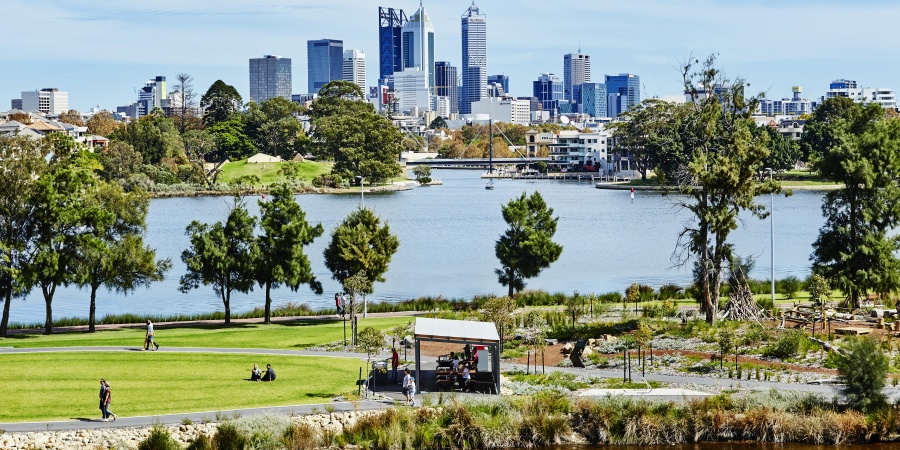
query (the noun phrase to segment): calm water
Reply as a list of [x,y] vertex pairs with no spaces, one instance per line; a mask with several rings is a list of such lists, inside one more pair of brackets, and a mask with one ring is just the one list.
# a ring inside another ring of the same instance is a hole
[[[678,235],[689,215],[673,206],[675,199],[654,193],[637,192],[633,203],[628,191],[598,190],[587,182],[500,180],[493,191],[486,190],[479,171],[435,170],[434,177],[444,180],[443,186],[417,187],[409,191],[365,196],[365,206],[373,208],[399,238],[401,244],[392,261],[384,283],[377,283],[371,300],[395,301],[422,296],[469,297],[479,294],[505,294],[493,271],[499,266],[494,253],[494,242],[505,229],[500,206],[524,192],[540,191],[560,219],[556,239],[564,248],[561,258],[538,277],[527,281],[527,288],[579,293],[623,291],[632,281],[654,285],[691,282],[690,267],[676,267],[671,259]],[[185,295],[177,290],[179,278],[186,269],[179,256],[189,244],[183,230],[194,219],[213,223],[226,218],[230,197],[155,199],[150,204],[147,239],[161,257],[171,257],[174,266],[164,281],[126,296],[105,292],[98,292],[98,318],[108,313],[188,313],[221,310],[223,305],[210,288],[203,287]],[[820,209],[822,193],[801,191],[788,198],[776,197],[775,222],[776,278],[792,275],[804,277],[809,273],[811,246],[823,222]],[[302,195],[297,197],[310,222],[321,222],[327,232],[307,248],[316,276],[323,282],[325,293],[319,297],[304,286],[296,293],[284,288],[273,292],[274,303],[303,302],[315,307],[331,307],[333,294],[341,288],[324,266],[322,252],[333,228],[360,203],[359,195]],[[739,255],[757,257],[752,277],[770,278],[770,226],[768,221],[746,216],[731,238]],[[54,317],[88,315],[89,292],[71,288],[58,290],[54,303]],[[13,301],[11,321],[42,324],[45,304],[37,291],[26,299]],[[263,292],[258,289],[248,295],[235,294],[232,298],[232,311],[246,311],[263,304]],[[247,201],[251,211],[258,215],[257,196]],[[760,199],[767,205],[769,197]]]
[[552,447],[551,450],[608,450],[612,449],[619,450],[881,450],[896,449],[898,444],[839,445],[841,446],[827,445],[797,444],[789,443],[781,444],[759,443],[702,443],[698,444],[665,445],[653,446],[619,445],[600,445],[596,446],[586,445]]

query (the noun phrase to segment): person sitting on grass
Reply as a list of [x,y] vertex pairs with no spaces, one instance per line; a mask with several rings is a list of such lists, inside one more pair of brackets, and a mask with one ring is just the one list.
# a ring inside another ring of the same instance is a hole
[[264,381],[273,381],[276,379],[276,375],[270,364],[267,364],[267,369],[266,373],[262,376],[261,380]]
[[261,370],[259,369],[257,364],[254,364],[252,369],[251,372],[251,376],[250,381],[261,381],[262,375]]

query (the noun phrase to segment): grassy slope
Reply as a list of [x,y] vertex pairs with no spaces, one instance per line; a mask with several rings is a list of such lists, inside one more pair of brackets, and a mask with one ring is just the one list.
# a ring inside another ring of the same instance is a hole
[[[199,327],[195,326],[156,326],[156,342],[163,347],[253,348],[303,349],[311,346],[329,344],[343,340],[343,322],[339,320],[331,320],[323,322],[314,321],[267,325],[259,324],[243,324],[227,327],[220,325]],[[20,348],[29,347],[110,346],[132,346],[136,348],[142,346],[145,332],[143,328],[131,328],[89,333],[61,333],[48,336],[36,334],[15,334],[7,338],[0,339],[0,345]],[[414,320],[409,317],[379,318],[359,319],[359,327],[373,326],[383,331]],[[347,327],[348,333],[350,329],[348,321]],[[0,363],[4,359],[0,355]]]
[[[230,162],[222,166],[222,172],[219,178],[220,182],[227,183],[241,176],[248,175],[254,175],[258,176],[263,184],[270,184],[277,181],[282,181],[283,177],[279,172],[283,163],[271,163],[249,164],[245,160]],[[300,169],[298,179],[307,182],[320,175],[330,173],[332,164],[323,162],[307,161],[300,164]]]
[[[96,419],[100,417],[98,406],[99,378],[110,380],[113,391],[111,410],[121,417],[184,412],[212,411],[209,418],[215,420],[215,410],[328,402],[334,395],[355,391],[355,381],[363,361],[348,358],[207,354],[175,354],[139,352],[99,353],[49,353],[0,356],[4,370],[0,372],[0,383],[5,393],[0,410],[0,422],[79,419],[83,418]],[[264,368],[266,363],[271,363],[278,377],[273,383],[246,382],[253,362]]]

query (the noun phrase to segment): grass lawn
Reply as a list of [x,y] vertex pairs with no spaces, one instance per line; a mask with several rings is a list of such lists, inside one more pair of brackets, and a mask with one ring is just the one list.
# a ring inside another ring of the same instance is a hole
[[[277,181],[283,181],[284,177],[279,172],[283,163],[269,163],[249,164],[244,160],[229,162],[222,167],[222,172],[219,177],[219,181],[223,183],[227,183],[239,177],[247,175],[254,175],[260,178],[262,184],[268,185]],[[310,161],[305,161],[299,165],[298,180],[309,182],[314,178],[322,174],[330,173],[333,163]]]
[[[121,417],[210,411],[209,418],[214,421],[216,410],[329,402],[334,395],[356,391],[355,380],[364,361],[348,358],[210,354],[182,354],[139,352],[78,353],[0,355],[0,363],[4,369],[0,375],[0,385],[5,393],[0,410],[0,422],[87,419],[99,419],[99,378],[106,378],[111,384],[113,397],[110,409]],[[271,363],[278,377],[274,382],[247,382],[253,362],[265,369],[265,363]]]
[[[156,341],[162,347],[256,348],[301,349],[312,346],[328,344],[344,340],[344,323],[338,319],[326,321],[306,321],[268,325],[258,324],[238,324],[227,327],[223,325],[201,326],[155,326]],[[47,336],[39,334],[14,334],[6,338],[0,338],[0,345],[20,348],[31,347],[109,346],[133,346],[138,349],[143,343],[145,332],[144,328],[130,328],[89,333],[83,332],[61,333]],[[415,320],[410,317],[379,318],[359,319],[360,330],[368,325],[385,331],[399,325]],[[350,329],[348,320],[347,326],[348,334]]]

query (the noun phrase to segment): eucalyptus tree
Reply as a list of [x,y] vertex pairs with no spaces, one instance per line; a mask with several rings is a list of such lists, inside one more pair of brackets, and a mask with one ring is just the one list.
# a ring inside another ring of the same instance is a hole
[[323,234],[324,230],[321,224],[312,225],[307,222],[305,213],[295,200],[293,192],[287,184],[277,183],[270,188],[269,200],[260,200],[262,235],[258,237],[259,258],[256,264],[258,284],[265,289],[265,323],[270,323],[271,288],[283,284],[295,291],[303,284],[308,284],[311,290],[319,295],[323,292],[322,286],[313,273],[310,262],[302,249]]
[[254,233],[256,219],[249,214],[241,197],[235,196],[226,221],[210,225],[194,220],[186,229],[186,233],[190,238],[190,247],[182,252],[181,258],[187,267],[187,272],[180,278],[180,290],[185,293],[202,285],[211,286],[223,302],[225,313],[225,325],[230,324],[231,318],[230,300],[233,291],[247,293],[252,290],[256,277],[255,265],[259,258],[259,248]]
[[502,267],[495,270],[501,284],[508,287],[508,296],[511,297],[525,286],[525,279],[534,277],[560,257],[563,247],[552,240],[556,230],[558,217],[553,217],[553,209],[548,206],[538,191],[529,196],[523,192],[521,196],[512,200],[502,208],[502,215],[509,227],[495,244],[495,253]]
[[207,127],[212,126],[220,122],[226,121],[232,118],[240,112],[243,105],[243,99],[236,89],[232,86],[227,84],[221,80],[216,80],[201,98],[200,106],[203,111],[203,124]]

